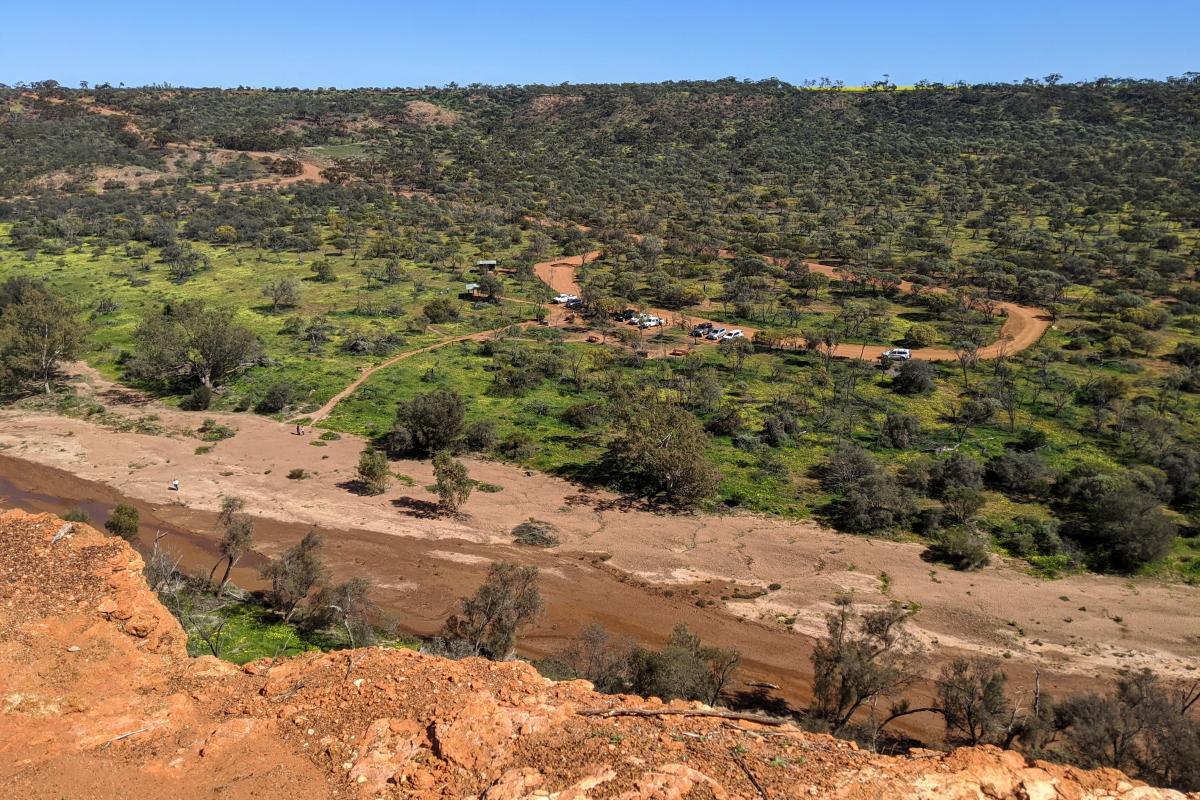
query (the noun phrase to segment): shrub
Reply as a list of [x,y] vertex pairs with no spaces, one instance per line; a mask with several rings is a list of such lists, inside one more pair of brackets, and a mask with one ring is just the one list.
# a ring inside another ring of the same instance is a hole
[[930,548],[931,555],[935,558],[951,565],[954,569],[963,570],[977,569],[987,565],[990,559],[988,543],[984,536],[966,526],[959,525],[943,529],[936,534],[934,543]]
[[710,705],[718,703],[740,661],[740,652],[704,645],[699,637],[682,624],[675,627],[666,645],[660,652],[638,647],[629,655],[631,689],[638,694],[669,700],[679,698],[701,701]]
[[879,446],[897,449],[905,449],[915,446],[919,441],[921,430],[920,422],[916,417],[898,412],[888,412],[882,424],[878,438]]
[[224,440],[232,437],[236,434],[236,430],[229,426],[217,423],[215,419],[209,418],[205,418],[198,430],[203,441],[210,442],[215,442]]
[[837,445],[824,467],[822,475],[822,484],[826,489],[836,492],[844,492],[861,480],[874,474],[878,468],[874,460],[866,450],[852,443],[842,442]]
[[932,535],[941,528],[944,512],[943,507],[934,506],[921,509],[916,515],[913,524],[913,529],[915,533],[926,536]]
[[1013,555],[1026,558],[1036,555],[1049,556],[1058,555],[1062,549],[1062,542],[1059,533],[1059,522],[1053,519],[1042,519],[1022,515],[996,527],[994,535],[998,543]]
[[936,373],[932,365],[927,362],[919,360],[910,360],[902,363],[892,381],[891,386],[893,390],[900,394],[910,395],[927,394],[932,392],[936,389],[935,377]]
[[930,485],[935,495],[940,497],[949,487],[960,486],[977,489],[982,487],[982,480],[983,470],[979,462],[964,453],[956,451],[943,460],[934,463],[930,475]]
[[933,326],[923,323],[915,323],[908,328],[905,337],[905,344],[910,347],[919,348],[930,347],[937,341],[937,331]]
[[126,504],[118,504],[105,524],[106,529],[114,535],[119,536],[127,541],[132,542],[136,541],[138,537],[139,519],[139,513],[137,508]]
[[593,401],[581,401],[571,405],[562,412],[561,419],[568,424],[581,429],[587,428],[602,423],[605,417],[603,404]]
[[90,523],[90,516],[86,510],[79,506],[75,506],[64,513],[61,518],[66,522]]
[[889,476],[878,472],[858,482],[845,492],[842,500],[836,505],[835,516],[839,526],[847,531],[865,533],[906,525],[914,512],[915,507],[912,497]]
[[266,392],[256,405],[255,410],[260,413],[269,414],[280,412],[292,403],[295,397],[295,391],[292,382],[278,381],[269,386]]
[[1050,470],[1043,459],[1034,452],[1009,451],[990,459],[985,467],[985,476],[989,484],[997,488],[1010,493],[1027,496],[1042,496],[1049,490]]
[[1019,432],[1017,440],[1009,445],[1014,449],[1020,451],[1031,451],[1040,449],[1049,445],[1049,437],[1046,432],[1038,428],[1024,428]]
[[425,454],[449,448],[457,439],[462,430],[466,412],[466,404],[463,398],[454,391],[437,390],[414,397],[399,404],[392,434],[389,438],[389,448],[393,454],[400,456],[412,453]]
[[514,528],[512,532],[515,543],[538,547],[550,547],[557,546],[560,541],[558,537],[556,528],[551,523],[530,518],[528,521],[521,523]]
[[744,421],[740,411],[736,406],[729,404],[723,404],[714,414],[705,427],[711,434],[719,436],[734,436],[744,429]]
[[495,447],[496,452],[505,458],[515,461],[526,461],[536,455],[538,448],[530,436],[524,432],[518,431],[509,434],[500,440]]
[[210,407],[214,393],[210,387],[203,385],[199,385],[187,396],[180,403],[180,408],[184,410],[195,411],[201,411],[206,410]]
[[931,457],[922,455],[902,465],[898,471],[897,479],[903,486],[923,494],[929,491],[935,462]]
[[458,304],[449,297],[436,298],[425,305],[423,313],[430,323],[436,324],[448,322],[457,319],[459,315]]
[[357,467],[357,477],[366,493],[372,495],[378,495],[386,491],[390,475],[387,459],[384,453],[372,447],[367,447],[360,453],[360,457]]
[[474,483],[470,480],[465,466],[454,458],[446,451],[440,451],[433,457],[433,467],[435,479],[435,490],[442,508],[452,513],[458,512],[474,490]]
[[304,468],[294,468],[289,471],[286,477],[290,480],[304,480],[311,476],[309,474]]
[[326,283],[331,283],[336,281],[336,274],[332,263],[327,260],[321,260],[314,263],[312,267],[314,278],[317,282]]
[[477,420],[467,425],[463,432],[463,444],[468,452],[482,452],[491,448],[498,438],[495,423],[490,420]]
[[779,447],[786,443],[794,436],[800,432],[800,427],[794,416],[788,410],[781,410],[765,419],[762,438],[765,443],[772,447]]

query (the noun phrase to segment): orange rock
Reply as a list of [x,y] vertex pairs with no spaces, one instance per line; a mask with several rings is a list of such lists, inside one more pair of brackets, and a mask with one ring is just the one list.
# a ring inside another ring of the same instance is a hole
[[[1038,761],[992,747],[912,751],[908,758],[856,752],[852,743],[783,726],[767,736],[755,724],[682,717],[604,718],[580,716],[576,709],[663,708],[662,701],[595,694],[587,682],[548,683],[528,665],[471,659],[453,662],[420,653],[373,648],[251,663],[241,668],[210,658],[187,659],[183,631],[144,584],[140,559],[122,542],[80,524],[51,548],[46,544],[62,524],[49,515],[0,514],[1,571],[7,593],[0,597],[0,739],[5,796],[37,798],[74,795],[114,800],[150,777],[156,796],[192,800],[221,795],[287,800],[338,795],[433,800],[479,796],[491,800],[724,800],[730,798],[896,800],[1187,800],[1181,793],[1144,787],[1116,770],[1084,770]],[[346,680],[346,666],[354,658],[354,680]],[[674,701],[671,708],[697,708],[695,703]]]
[[227,754],[262,724],[259,720],[244,718],[238,718],[223,723],[210,733],[201,747],[199,753],[202,758],[211,758]]

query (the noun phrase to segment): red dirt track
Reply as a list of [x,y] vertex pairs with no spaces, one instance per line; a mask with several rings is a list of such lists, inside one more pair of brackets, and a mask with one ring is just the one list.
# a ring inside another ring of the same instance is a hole
[[[991,359],[1012,355],[1035,344],[1052,323],[1048,312],[1041,309],[1021,306],[1010,302],[997,302],[996,306],[1005,316],[998,341],[978,349],[978,358]],[[580,288],[575,271],[583,265],[597,260],[602,254],[598,249],[581,255],[534,264],[534,273],[557,293],[579,294]],[[836,357],[871,360],[876,360],[891,346],[883,345],[865,345],[851,343],[835,345],[832,355]],[[912,358],[930,361],[952,361],[958,357],[953,349],[931,347],[912,349]],[[834,280],[846,280],[845,275],[835,267],[811,262],[805,262],[811,271],[825,275]],[[662,309],[649,309],[649,313],[668,319],[678,319],[682,314]],[[914,286],[910,281],[901,281],[898,288],[901,293],[912,293]],[[706,320],[702,317],[682,316],[689,326]],[[754,336],[755,328],[739,326],[749,336]],[[926,291],[947,292],[945,288],[935,287]],[[721,256],[727,258],[733,255],[728,251],[722,251]]]

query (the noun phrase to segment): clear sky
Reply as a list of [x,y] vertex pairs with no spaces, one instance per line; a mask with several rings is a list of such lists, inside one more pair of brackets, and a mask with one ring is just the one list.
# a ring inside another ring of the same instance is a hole
[[794,83],[825,76],[858,86],[889,74],[896,84],[930,81],[1011,81],[1058,72],[1068,81],[1107,76],[1160,78],[1200,69],[1200,0],[940,0],[824,2],[768,0],[662,0],[458,2],[451,0],[294,0],[290,2],[42,0],[8,0],[0,25],[0,83],[54,79],[72,87],[80,82],[202,86],[421,86],[454,83],[572,83],[775,77]]

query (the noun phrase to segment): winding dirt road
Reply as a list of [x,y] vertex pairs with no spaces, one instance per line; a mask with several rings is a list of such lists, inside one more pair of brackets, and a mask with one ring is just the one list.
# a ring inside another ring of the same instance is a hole
[[[990,359],[1010,356],[1035,344],[1050,326],[1050,317],[1044,310],[999,301],[996,305],[1005,315],[998,340],[977,350],[977,358]],[[362,370],[360,375],[309,417],[314,425],[327,418],[338,404],[353,393],[376,372],[411,357],[461,341],[486,339],[505,328],[499,328],[445,339],[424,347],[396,355],[376,365]],[[602,250],[592,250],[583,254],[536,263],[533,269],[538,278],[557,293],[579,295],[581,290],[577,274],[579,268],[602,257]],[[849,343],[836,345],[831,354],[835,357],[873,361],[879,359],[890,345],[866,345]],[[959,356],[951,349],[933,347],[912,349],[912,358],[930,361],[954,361]],[[684,315],[668,310],[651,308],[648,312],[666,319],[682,320],[688,327],[707,320],[702,317]],[[828,276],[832,280],[846,280],[846,276],[835,267],[812,262],[805,262],[811,271]],[[550,324],[563,324],[568,311],[560,305],[551,305]],[[898,288],[901,293],[913,293],[914,285],[908,281],[901,281]],[[740,327],[751,339],[757,331],[747,326]],[[947,289],[935,287],[926,291],[945,293]],[[701,338],[701,344],[716,344]],[[731,257],[724,250],[723,257]]]
[[[977,358],[993,359],[1012,355],[1037,343],[1051,324],[1051,318],[1045,310],[1004,301],[996,303],[996,307],[1004,316],[999,337],[996,341],[977,350]],[[580,286],[576,273],[578,268],[599,258],[603,251],[596,250],[580,255],[534,264],[534,273],[557,293],[580,294]],[[835,345],[832,356],[853,359],[876,360],[886,351],[891,349],[891,345],[867,345],[848,343]],[[930,347],[912,349],[912,358],[930,361],[953,361],[958,357],[953,349]],[[648,312],[667,319],[683,319],[688,326],[711,320],[698,316],[682,315],[678,312],[651,308]],[[832,280],[846,280],[846,275],[834,267],[813,262],[805,262],[810,271],[828,276]],[[910,281],[901,281],[898,288],[901,293],[911,294],[915,287]],[[741,324],[741,328],[750,338],[756,333],[756,329]],[[931,287],[924,291],[947,293],[947,288]],[[729,251],[722,251],[722,257],[733,257]]]

